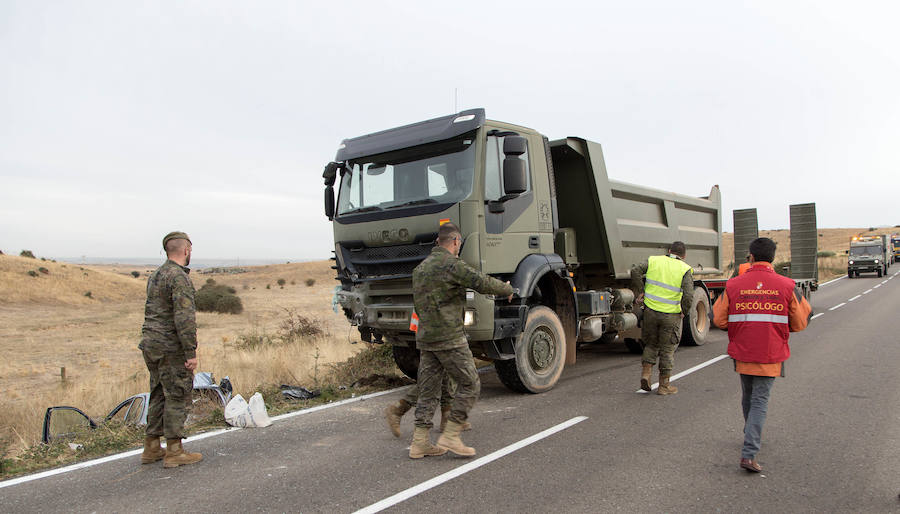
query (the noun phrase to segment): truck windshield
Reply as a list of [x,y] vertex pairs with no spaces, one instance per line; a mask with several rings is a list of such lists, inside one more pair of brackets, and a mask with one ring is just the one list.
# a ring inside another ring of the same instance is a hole
[[882,252],[880,247],[876,246],[855,246],[850,248],[850,256],[858,257],[867,256],[879,256]]
[[342,176],[338,204],[338,215],[350,215],[358,213],[388,210],[427,204],[446,203],[457,203],[472,194],[475,162],[474,132],[453,139],[353,160],[347,162],[347,170]]

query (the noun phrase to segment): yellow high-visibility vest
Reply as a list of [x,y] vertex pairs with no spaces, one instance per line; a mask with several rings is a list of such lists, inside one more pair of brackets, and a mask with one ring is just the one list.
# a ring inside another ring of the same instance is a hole
[[683,276],[692,268],[680,259],[667,256],[651,256],[648,260],[648,269],[645,282],[644,302],[646,306],[658,312],[671,313],[681,313],[681,301],[683,294],[681,287]]

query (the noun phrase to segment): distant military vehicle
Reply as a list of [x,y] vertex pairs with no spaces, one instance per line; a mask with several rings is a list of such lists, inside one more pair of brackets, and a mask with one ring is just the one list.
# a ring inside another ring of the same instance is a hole
[[850,241],[848,256],[848,278],[859,277],[859,273],[874,272],[879,277],[887,274],[892,256],[889,247],[888,237],[884,235],[877,235],[873,236],[854,236]]

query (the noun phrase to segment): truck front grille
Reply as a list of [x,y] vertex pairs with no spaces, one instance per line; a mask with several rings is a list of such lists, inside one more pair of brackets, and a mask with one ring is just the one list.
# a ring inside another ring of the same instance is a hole
[[354,280],[371,280],[389,277],[395,278],[411,276],[413,270],[431,251],[434,245],[432,242],[404,245],[389,246],[381,247],[351,246],[340,245],[345,269]]

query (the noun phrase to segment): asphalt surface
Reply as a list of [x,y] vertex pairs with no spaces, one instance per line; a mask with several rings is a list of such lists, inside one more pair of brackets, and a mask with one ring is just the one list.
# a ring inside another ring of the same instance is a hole
[[[738,468],[742,435],[739,380],[727,358],[678,379],[678,395],[638,394],[640,360],[619,344],[584,347],[553,390],[540,396],[509,393],[491,371],[482,375],[482,396],[470,418],[475,428],[463,438],[479,452],[473,460],[444,456],[411,461],[406,452],[412,431],[411,413],[404,418],[404,437],[396,440],[386,429],[382,416],[383,407],[401,397],[402,391],[279,421],[267,428],[232,431],[185,445],[205,455],[201,464],[166,470],[160,463],[141,466],[137,456],[0,488],[0,505],[5,512],[134,512],[177,511],[354,512],[408,490],[408,498],[387,508],[392,512],[712,512],[899,512],[900,403],[899,388],[900,280],[866,276],[826,284],[812,296],[816,316],[806,331],[791,336],[792,356],[773,390],[759,460],[765,471],[753,475]],[[676,373],[724,354],[727,334],[714,330],[705,346],[681,348],[676,355]],[[498,451],[568,420],[571,425],[521,448]],[[455,475],[429,489],[421,485],[427,481],[454,471]],[[493,454],[495,461],[477,460]]]

